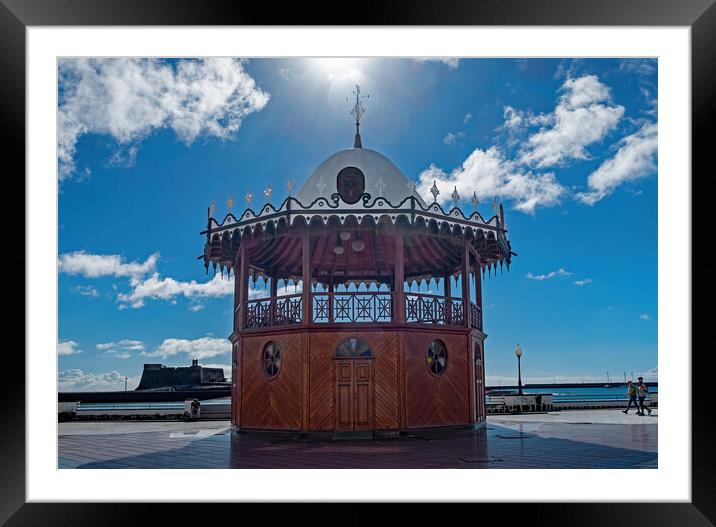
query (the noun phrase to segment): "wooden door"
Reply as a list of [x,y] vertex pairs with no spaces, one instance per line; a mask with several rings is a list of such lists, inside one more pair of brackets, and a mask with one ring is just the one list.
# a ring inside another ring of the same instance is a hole
[[482,356],[482,347],[477,343],[474,347],[475,359],[475,393],[477,420],[479,423],[485,419],[485,406],[484,383],[484,366]]
[[334,409],[335,429],[340,431],[369,430],[373,428],[373,385],[372,360],[347,359],[345,360],[335,360],[334,364],[335,378],[335,404]]

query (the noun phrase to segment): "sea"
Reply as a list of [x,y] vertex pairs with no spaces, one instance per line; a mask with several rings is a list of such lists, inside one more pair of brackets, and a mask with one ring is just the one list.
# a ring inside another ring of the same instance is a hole
[[[554,402],[589,402],[612,401],[628,401],[626,385],[609,387],[563,387],[557,386],[542,388],[523,387],[523,394],[554,394]],[[489,403],[490,394],[497,395],[502,395],[506,393],[515,393],[516,390],[512,388],[508,389],[493,388],[485,395]],[[650,393],[658,393],[658,386],[649,386]]]
[[[554,394],[554,402],[590,402],[613,401],[627,401],[626,386],[602,387],[568,387],[554,386],[545,388],[523,388],[523,394]],[[84,403],[80,405],[81,409],[90,410],[98,410],[121,409],[125,410],[136,409],[184,409],[183,401],[175,402],[159,402],[145,403],[137,402],[115,403]],[[515,393],[516,389],[493,387],[486,394],[486,399],[489,404],[491,395],[501,395],[505,393]],[[201,405],[223,405],[230,404],[230,398],[226,397],[217,399],[203,400]],[[658,386],[650,386],[650,393],[658,393]]]

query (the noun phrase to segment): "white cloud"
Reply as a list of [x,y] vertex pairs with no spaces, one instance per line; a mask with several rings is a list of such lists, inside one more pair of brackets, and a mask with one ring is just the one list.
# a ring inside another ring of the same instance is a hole
[[526,165],[542,168],[563,164],[568,161],[590,159],[586,147],[602,139],[617,126],[624,113],[624,107],[610,103],[609,88],[592,74],[577,78],[568,78],[561,87],[563,93],[554,111],[550,116],[540,118],[552,122],[550,126],[542,128],[530,136],[522,146],[519,160]]
[[639,319],[644,320],[646,321],[651,320],[651,316],[648,314],[644,313],[639,315]]
[[463,132],[451,133],[453,132],[448,132],[444,138],[443,140],[444,144],[448,145],[452,145],[456,143],[459,140],[465,137],[465,135]]
[[[302,292],[302,282],[288,284],[286,281],[280,282],[277,288],[277,296],[283,296],[297,294]],[[265,287],[260,287],[254,284],[249,289],[248,294],[250,300],[257,299],[266,298],[270,296],[270,291]]]
[[71,177],[76,170],[75,157],[78,139],[83,135],[92,133],[111,136],[122,150],[134,157],[138,143],[159,129],[172,129],[179,139],[189,144],[201,135],[225,139],[233,137],[240,128],[243,118],[262,109],[268,103],[269,95],[257,87],[255,81],[246,71],[242,60],[229,58],[181,59],[173,65],[156,59],[126,58],[74,58],[59,60],[58,161],[60,179]]
[[459,65],[459,58],[454,58],[446,57],[442,58],[430,57],[423,57],[421,58],[414,58],[418,62],[440,62],[448,66],[449,69],[457,69]]
[[509,106],[505,106],[503,109],[503,114],[504,122],[502,127],[506,129],[518,129],[530,126],[547,125],[554,123],[554,116],[551,114],[534,114],[531,110],[521,111]]
[[523,171],[519,165],[505,158],[494,145],[487,150],[475,149],[461,165],[448,174],[438,167],[431,165],[419,175],[418,191],[424,196],[430,196],[430,189],[435,181],[440,192],[437,202],[444,204],[449,200],[455,186],[462,199],[469,199],[475,190],[479,199],[486,199],[495,196],[514,200],[516,209],[530,214],[539,206],[555,206],[565,191],[564,187],[557,181],[553,173],[537,174]]
[[78,347],[78,342],[71,340],[65,341],[58,341],[57,347],[57,351],[58,355],[63,356],[77,354],[82,352]]
[[624,71],[630,74],[634,74],[640,76],[650,76],[656,74],[657,70],[657,59],[647,58],[628,58],[626,59],[622,59],[619,66],[619,71]]
[[[58,372],[58,385],[59,391],[103,391],[124,390],[125,386],[125,376],[117,371],[113,371],[105,373],[86,373],[80,369],[71,369]],[[139,377],[131,377],[127,376],[127,389],[132,390],[138,385]]]
[[612,193],[616,187],[626,182],[641,178],[656,170],[656,158],[658,146],[658,128],[657,123],[650,122],[645,124],[634,133],[624,138],[619,142],[620,147],[614,156],[603,163],[589,176],[587,181],[590,191],[578,193],[576,198],[586,204],[592,205]]
[[78,285],[71,288],[71,292],[72,291],[83,296],[92,297],[90,298],[95,298],[99,297],[99,293],[97,289],[91,286],[83,285]]
[[473,114],[469,112],[463,116],[463,124],[466,124],[472,120],[473,116]]
[[145,349],[144,342],[137,340],[124,339],[118,342],[100,343],[96,345],[96,349],[103,351],[103,353],[118,359],[127,359],[131,357],[133,352],[143,352]]
[[588,284],[592,283],[592,279],[590,278],[586,278],[588,279],[574,281],[573,284],[581,287]]
[[144,352],[142,355],[154,357],[160,357],[165,358],[180,354],[184,354],[191,358],[203,359],[231,353],[231,343],[226,339],[222,339],[207,337],[203,337],[195,340],[177,339],[166,339],[152,352]]
[[143,279],[134,277],[130,280],[131,292],[118,294],[117,298],[120,303],[129,305],[134,308],[144,307],[146,299],[165,300],[174,300],[179,295],[189,299],[204,298],[216,298],[231,295],[234,289],[234,280],[233,275],[227,279],[219,274],[215,275],[210,281],[201,283],[192,280],[188,282],[176,280],[170,277],[160,278],[159,273],[153,273],[150,277]]
[[[207,282],[180,281],[170,277],[161,277],[156,270],[156,263],[159,257],[158,253],[152,254],[143,262],[128,262],[120,255],[101,255],[91,254],[84,251],[62,254],[58,261],[58,271],[66,274],[81,275],[87,278],[96,278],[106,276],[129,277],[130,292],[117,292],[118,307],[123,310],[128,307],[139,308],[144,306],[146,299],[166,300],[176,303],[176,297],[183,296],[189,299],[213,298],[231,295],[233,291],[233,276],[225,279],[219,273]],[[77,286],[76,290],[82,294],[91,294],[92,286]],[[189,309],[196,311],[203,309],[203,305],[195,301]]]
[[548,273],[539,275],[535,275],[530,271],[525,277],[532,280],[541,281],[548,280],[557,277],[564,277],[569,276],[573,273],[566,271],[563,267],[556,271],[552,271]]
[[58,272],[73,275],[81,275],[87,278],[95,278],[104,276],[125,277],[134,277],[143,275],[154,270],[159,254],[155,253],[151,255],[143,262],[134,262],[126,263],[121,255],[103,255],[91,254],[84,251],[74,251],[76,252],[61,254],[58,260]]

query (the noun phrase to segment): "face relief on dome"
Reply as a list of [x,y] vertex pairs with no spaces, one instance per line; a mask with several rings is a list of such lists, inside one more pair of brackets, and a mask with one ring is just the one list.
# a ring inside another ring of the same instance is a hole
[[[307,206],[320,197],[328,197],[337,191],[345,203],[356,204],[364,192],[370,194],[372,199],[379,197],[386,198],[392,205],[397,205],[410,196],[409,180],[394,163],[378,152],[364,148],[354,148],[337,152],[323,161],[303,185],[297,194],[297,198],[302,204]],[[422,206],[427,206],[420,196],[413,194]]]
[[365,190],[365,176],[361,170],[352,166],[341,169],[337,176],[337,186],[338,192],[342,200],[350,204],[356,203]]

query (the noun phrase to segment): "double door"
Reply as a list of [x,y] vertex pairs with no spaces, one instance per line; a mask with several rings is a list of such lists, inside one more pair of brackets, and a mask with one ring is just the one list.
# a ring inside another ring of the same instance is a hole
[[334,364],[334,380],[335,390],[334,407],[335,429],[341,431],[372,430],[373,426],[373,361],[369,359],[335,359]]

